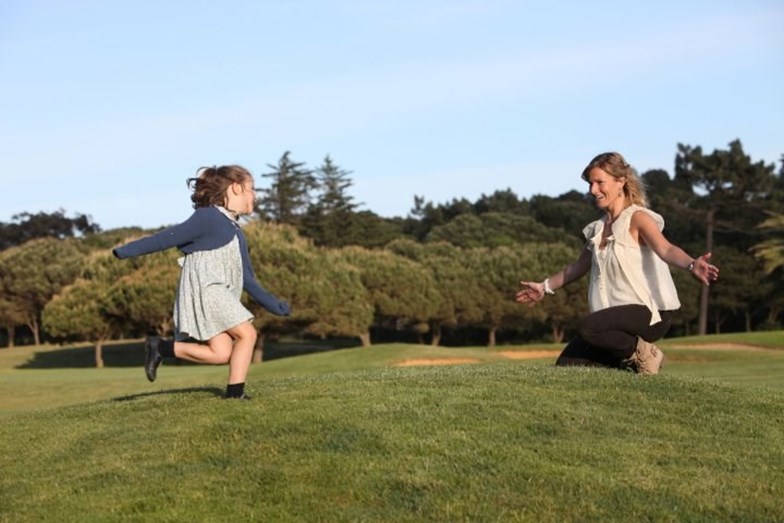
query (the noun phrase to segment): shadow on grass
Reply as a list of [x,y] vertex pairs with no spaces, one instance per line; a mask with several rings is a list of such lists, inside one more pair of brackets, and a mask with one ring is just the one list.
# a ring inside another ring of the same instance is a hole
[[[15,367],[19,369],[55,369],[78,368],[96,368],[95,351],[93,346],[43,350],[34,352],[29,360]],[[354,340],[337,339],[337,340],[267,342],[263,352],[262,361],[271,361],[277,359],[355,347],[359,344]],[[141,367],[144,362],[144,343],[139,341],[115,343],[103,346],[102,356],[105,367],[123,368],[132,367]],[[167,360],[167,365],[197,365],[183,360]]]
[[[29,360],[17,366],[16,369],[48,369],[71,368],[96,368],[96,362],[94,345],[93,346],[77,347],[36,351]],[[143,365],[144,359],[144,347],[142,342],[135,342],[119,343],[103,346],[102,357],[105,367],[138,367]]]
[[164,395],[181,394],[204,393],[209,393],[217,397],[223,397],[224,391],[217,387],[188,387],[190,388],[173,389],[150,392],[141,393],[122,396],[112,399],[117,402],[138,400],[144,398]]
[[267,342],[263,352],[262,361],[270,361],[278,359],[338,350],[349,348],[355,348],[360,346],[358,341],[354,339],[331,339],[327,340],[289,341],[283,341]]

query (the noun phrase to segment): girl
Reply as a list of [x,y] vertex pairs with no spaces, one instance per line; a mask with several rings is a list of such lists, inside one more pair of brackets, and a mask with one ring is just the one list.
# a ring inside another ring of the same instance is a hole
[[251,214],[254,210],[255,192],[252,175],[243,167],[231,165],[218,167],[203,167],[197,171],[197,177],[187,179],[188,186],[194,191],[191,197],[195,211],[185,222],[152,235],[115,248],[112,254],[121,259],[142,255],[177,247],[185,256],[179,260],[182,267],[174,309],[175,335],[173,341],[151,336],[145,342],[145,371],[149,381],[154,382],[162,357],[174,357],[200,363],[219,364],[229,363],[229,377],[225,398],[250,399],[243,391],[256,340],[257,333],[250,321],[254,316],[240,303],[243,288],[270,313],[287,317],[290,313],[289,305],[266,291],[256,280],[250,263],[246,241],[237,221],[239,216]]
[[647,208],[643,184],[635,171],[619,153],[610,152],[597,155],[583,171],[582,178],[588,182],[597,207],[605,212],[605,217],[586,226],[583,230],[587,243],[576,261],[541,282],[522,281],[515,300],[533,305],[555,291],[590,272],[589,293],[589,315],[581,321],[578,330],[579,336],[570,342],[557,360],[556,365],[586,364],[631,369],[640,374],[657,374],[664,356],[653,342],[663,337],[669,328],[673,311],[681,307],[668,265],[688,271],[705,286],[718,279],[719,269],[710,263],[711,252],[694,259],[662,235],[664,219]]

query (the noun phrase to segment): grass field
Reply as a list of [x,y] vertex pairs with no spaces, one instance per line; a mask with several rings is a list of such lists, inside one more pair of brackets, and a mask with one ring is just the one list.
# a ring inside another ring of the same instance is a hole
[[410,345],[388,345],[335,351],[270,361],[253,367],[248,381],[252,402],[221,400],[227,368],[164,364],[154,385],[144,379],[138,342],[108,347],[106,369],[89,369],[90,349],[49,347],[0,349],[0,471],[0,521],[780,521],[784,520],[784,332],[668,340],[663,345],[668,357],[665,373],[649,379],[618,371],[552,367],[556,346],[445,349]]

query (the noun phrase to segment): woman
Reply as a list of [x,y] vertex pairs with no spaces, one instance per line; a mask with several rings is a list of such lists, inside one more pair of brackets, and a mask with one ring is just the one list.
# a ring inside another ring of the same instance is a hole
[[640,374],[658,374],[664,355],[653,343],[664,336],[670,327],[672,313],[681,306],[668,265],[688,271],[706,286],[718,279],[719,269],[710,263],[711,253],[694,258],[667,240],[662,233],[664,222],[661,216],[648,209],[643,184],[634,169],[616,151],[597,155],[583,171],[582,178],[588,182],[597,207],[606,215],[583,229],[587,242],[576,261],[541,282],[520,281],[522,289],[516,294],[516,301],[533,305],[558,289],[582,277],[590,271],[589,296],[589,315],[579,323],[577,338],[569,343],[557,360],[556,365],[596,365],[617,368],[629,368]]

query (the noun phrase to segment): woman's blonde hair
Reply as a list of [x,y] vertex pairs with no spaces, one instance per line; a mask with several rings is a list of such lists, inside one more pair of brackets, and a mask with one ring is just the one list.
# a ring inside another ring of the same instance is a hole
[[635,169],[629,164],[625,160],[622,155],[616,152],[607,152],[598,155],[592,159],[582,172],[582,179],[589,182],[589,174],[592,169],[599,168],[614,178],[627,180],[622,189],[628,202],[647,208],[647,201],[644,184]]
[[191,197],[194,208],[207,207],[214,205],[225,205],[227,188],[233,183],[238,183],[242,184],[253,179],[251,173],[246,169],[237,165],[202,167],[197,170],[197,176],[187,180],[187,186],[193,190]]

